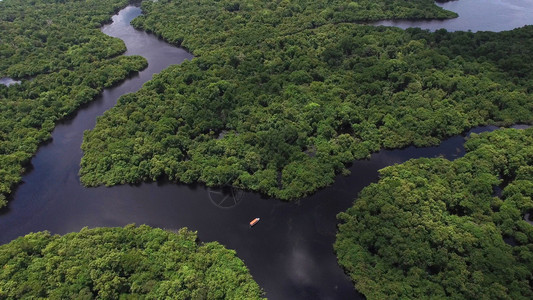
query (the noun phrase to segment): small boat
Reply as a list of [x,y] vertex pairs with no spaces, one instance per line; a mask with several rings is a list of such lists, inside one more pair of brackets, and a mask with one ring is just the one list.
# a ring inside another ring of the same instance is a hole
[[253,219],[250,223],[250,227],[254,226],[255,225],[259,222],[260,218],[257,218]]

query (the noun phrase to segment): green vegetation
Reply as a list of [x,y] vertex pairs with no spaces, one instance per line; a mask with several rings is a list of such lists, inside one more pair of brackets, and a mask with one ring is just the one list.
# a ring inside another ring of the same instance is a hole
[[[354,281],[357,289],[369,299],[382,299],[399,298],[410,299],[433,298],[470,299],[533,299],[533,226],[523,219],[525,214],[533,209],[533,129],[522,130],[502,129],[495,132],[472,136],[465,145],[468,152],[463,158],[452,161],[440,158],[411,160],[403,164],[382,168],[380,181],[364,189],[352,207],[337,216],[341,222],[335,247],[339,262],[346,270]],[[494,189],[498,186],[504,189],[500,197]]]
[[196,233],[183,229],[176,233],[169,232],[144,226],[137,227],[130,225],[124,228],[111,228],[83,229],[78,233],[71,233],[63,236],[51,235],[47,232],[33,233],[17,239],[0,247],[0,298],[6,299],[37,298],[70,299],[208,299],[259,299],[262,295],[262,291],[253,279],[242,261],[235,256],[235,251],[227,249],[215,242],[198,245]]
[[33,80],[23,80],[22,84],[8,87],[0,85],[0,207],[4,206],[13,186],[20,181],[24,168],[36,151],[39,144],[49,139],[55,122],[74,112],[80,105],[92,100],[104,87],[108,87],[124,79],[130,74],[146,67],[146,60],[138,56],[123,57],[119,55],[127,49],[121,40],[109,37],[100,32],[99,28],[105,22],[109,21],[113,13],[127,4],[128,0],[92,0],[88,1],[72,0],[59,1],[45,0],[24,1],[20,0],[5,0],[0,3],[0,77],[24,78],[32,75]]
[[532,56],[533,26],[506,33],[451,33],[366,26],[357,23],[384,18],[450,17],[454,15],[435,6],[431,0],[407,1],[295,1],[171,1],[143,2],[144,15],[132,21],[136,27],[154,32],[171,42],[189,48],[198,58],[163,71],[137,93],[122,97],[118,105],[100,118],[95,129],[86,133],[82,147],[85,153],[80,174],[85,185],[133,183],[165,177],[186,183],[198,181],[211,186],[229,184],[283,199],[294,199],[310,193],[333,182],[335,174],[347,172],[345,165],[384,147],[395,148],[413,144],[419,146],[433,145],[446,136],[454,135],[474,126],[491,123],[505,124],[533,121],[533,100],[530,93],[531,64],[520,64]]

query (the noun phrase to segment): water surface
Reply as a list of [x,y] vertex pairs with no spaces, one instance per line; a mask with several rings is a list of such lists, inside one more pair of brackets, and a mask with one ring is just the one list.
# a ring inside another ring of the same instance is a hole
[[[0,78],[0,85],[4,85],[8,86],[16,84],[20,84],[22,82],[20,81],[14,80],[10,78],[6,77],[4,78]],[[0,0],[1,1],[3,0]]]
[[442,3],[436,3],[439,7],[458,13],[459,17],[454,19],[442,20],[389,20],[372,23],[376,25],[393,26],[401,28],[417,27],[434,31],[438,29],[444,28],[450,31],[492,31],[496,32],[509,30],[533,24],[533,0],[459,0]]
[[[60,234],[77,231],[86,226],[123,226],[130,223],[143,224],[173,230],[186,227],[197,231],[201,241],[218,241],[228,247],[236,250],[239,257],[244,260],[254,278],[272,299],[361,299],[350,280],[339,266],[333,251],[337,223],[336,214],[350,207],[357,193],[367,185],[378,180],[378,169],[413,158],[442,156],[453,159],[463,155],[464,135],[450,138],[437,147],[421,148],[411,147],[399,150],[384,150],[372,155],[371,159],[354,162],[350,169],[353,175],[337,178],[332,186],[321,190],[312,196],[290,203],[265,198],[256,194],[230,190],[223,191],[208,189],[200,185],[184,185],[168,183],[146,183],[135,186],[126,185],[111,187],[85,188],[80,185],[78,174],[82,153],[80,149],[84,129],[93,129],[97,117],[116,104],[118,97],[137,90],[156,73],[169,66],[193,57],[185,51],[171,46],[149,34],[134,30],[128,22],[141,13],[138,8],[129,6],[113,18],[113,23],[102,28],[103,33],[123,39],[128,47],[127,55],[140,54],[149,60],[148,68],[113,88],[105,89],[101,96],[68,120],[59,124],[52,133],[53,140],[40,148],[32,162],[32,170],[23,177],[24,183],[15,191],[7,209],[0,211],[0,244],[30,232],[45,230]],[[262,220],[252,229],[248,224],[256,216]],[[471,130],[477,132],[496,129],[496,127],[484,127]]]

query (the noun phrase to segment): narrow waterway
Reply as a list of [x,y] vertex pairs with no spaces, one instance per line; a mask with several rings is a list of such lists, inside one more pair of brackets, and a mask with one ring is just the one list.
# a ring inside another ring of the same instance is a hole
[[[336,214],[347,209],[361,189],[378,179],[378,169],[413,158],[442,156],[453,159],[463,155],[464,136],[456,136],[445,141],[438,147],[385,150],[375,154],[368,160],[354,162],[350,169],[352,176],[336,178],[335,184],[307,198],[291,203],[265,198],[259,195],[232,190],[211,190],[199,185],[182,185],[170,183],[146,183],[135,186],[126,185],[113,187],[85,188],[81,186],[78,177],[83,131],[94,127],[96,118],[115,105],[120,96],[137,90],[156,73],[171,65],[193,58],[187,51],[170,46],[153,35],[134,30],[128,23],[141,13],[139,8],[128,6],[113,18],[113,23],[102,28],[103,33],[123,39],[128,47],[127,55],[140,54],[149,60],[148,68],[114,88],[106,89],[100,97],[54,129],[52,141],[41,147],[32,161],[33,168],[23,177],[24,183],[17,188],[8,207],[0,212],[0,244],[30,232],[45,230],[60,234],[77,231],[86,226],[123,226],[130,223],[143,224],[173,230],[186,227],[197,231],[201,241],[217,241],[237,251],[238,256],[246,263],[255,279],[272,299],[354,299],[363,298],[354,289],[353,284],[338,265],[332,248],[335,238],[337,221]],[[260,223],[250,230],[248,222],[257,216],[261,218]],[[477,132],[496,129],[496,127],[484,127],[471,130]]]

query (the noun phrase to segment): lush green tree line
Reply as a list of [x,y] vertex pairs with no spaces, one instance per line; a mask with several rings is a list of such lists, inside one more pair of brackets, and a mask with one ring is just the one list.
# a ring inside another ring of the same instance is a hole
[[[340,222],[335,249],[339,262],[354,281],[357,289],[369,299],[403,298],[408,299],[442,298],[459,299],[531,299],[533,295],[533,226],[523,219],[526,213],[533,211],[533,130],[504,129],[478,135],[473,134],[466,144],[467,154],[462,158],[452,161],[440,158],[412,160],[400,165],[391,166],[380,170],[380,181],[367,187],[360,193],[352,208],[338,215]],[[503,189],[500,196],[499,188]]]
[[55,1],[47,0],[24,1],[16,0],[0,1],[0,77],[9,76],[15,78],[33,76],[32,80],[23,80],[21,84],[8,87],[0,85],[0,207],[4,206],[13,186],[20,181],[24,169],[40,143],[48,139],[56,121],[63,118],[71,113],[82,104],[92,100],[104,87],[108,87],[146,66],[146,59],[136,56],[126,57],[118,56],[127,49],[121,40],[109,37],[100,32],[99,28],[105,22],[109,21],[111,16],[117,9],[126,5],[126,0]]
[[[132,183],[164,177],[183,182],[201,181],[211,186],[229,184],[284,199],[301,197],[333,182],[335,174],[347,172],[345,165],[356,159],[364,158],[383,147],[395,148],[413,144],[419,146],[434,145],[444,137],[460,133],[474,126],[490,123],[532,122],[533,114],[529,80],[531,69],[515,62],[528,60],[532,47],[527,46],[533,39],[533,27],[526,27],[506,33],[450,33],[367,26],[358,23],[371,19],[416,17],[416,8],[431,6],[423,17],[441,17],[443,12],[430,1],[163,1],[143,3],[145,15],[133,20],[135,26],[158,34],[169,41],[192,50],[198,57],[192,61],[168,69],[158,75],[139,92],[122,98],[117,106],[100,118],[95,129],[84,137],[81,179],[85,185]],[[497,56],[489,49],[497,49]]]
[[109,228],[83,229],[79,232],[60,236],[42,232],[28,234],[0,247],[0,298],[7,299],[37,298],[68,299],[260,299],[263,293],[244,264],[236,255],[235,250],[228,250],[216,242],[198,244],[196,233],[183,229],[176,233],[151,228],[145,225],[138,227],[131,225],[122,228]]

